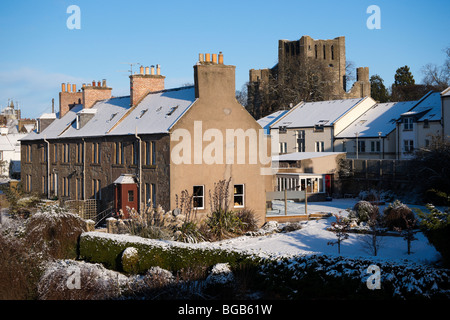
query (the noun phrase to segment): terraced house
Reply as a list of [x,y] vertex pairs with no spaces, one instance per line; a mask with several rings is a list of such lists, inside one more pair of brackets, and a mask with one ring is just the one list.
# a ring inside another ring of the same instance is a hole
[[[194,66],[194,85],[165,90],[165,77],[161,75],[159,67],[141,67],[139,73],[130,75],[130,96],[112,97],[105,80],[87,85],[83,84],[81,90],[77,90],[75,85],[61,84],[59,113],[45,114],[38,119],[38,129],[22,140],[22,180],[26,191],[66,200],[96,199],[100,210],[113,205],[116,211],[126,207],[142,209],[150,203],[161,205],[166,211],[177,207],[177,199],[185,189],[193,198],[193,203],[200,218],[209,212],[210,192],[219,180],[230,179],[230,208],[249,208],[255,211],[261,224],[265,221],[265,191],[272,191],[271,176],[261,175],[262,169],[271,167],[270,161],[252,161],[252,152],[245,152],[251,138],[234,134],[231,140],[222,137],[228,137],[230,132],[247,134],[262,131],[261,127],[235,98],[235,66],[223,65],[223,54],[199,54],[199,60]],[[263,134],[254,136],[265,144],[268,139]]]

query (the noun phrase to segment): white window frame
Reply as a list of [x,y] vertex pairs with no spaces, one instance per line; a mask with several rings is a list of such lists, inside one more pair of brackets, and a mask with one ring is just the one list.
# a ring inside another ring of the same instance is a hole
[[[245,184],[234,184],[233,193],[233,202],[234,208],[244,208],[245,206]],[[242,197],[242,205],[236,205],[235,197],[237,196]],[[242,193],[236,193],[236,186],[242,186]]]
[[[196,209],[200,210],[205,209],[205,186],[203,185],[194,185],[193,188],[193,208]],[[195,204],[195,199],[198,199],[196,198],[201,198],[202,200],[202,207],[196,207]],[[197,187],[201,187],[202,189],[202,194],[200,195],[195,195],[194,188],[196,188]]]

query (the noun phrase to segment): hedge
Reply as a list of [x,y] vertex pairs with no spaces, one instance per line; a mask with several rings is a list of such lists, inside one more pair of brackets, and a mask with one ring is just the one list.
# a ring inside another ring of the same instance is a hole
[[118,271],[124,271],[122,265],[122,253],[129,247],[137,248],[139,259],[136,267],[137,273],[145,273],[149,268],[158,266],[164,269],[174,272],[184,269],[198,267],[211,267],[218,263],[224,263],[228,262],[232,268],[243,264],[258,265],[259,258],[240,252],[222,249],[202,247],[196,247],[172,241],[167,241],[147,239],[136,236],[111,234],[94,232],[87,232],[80,235],[79,250],[79,258],[88,262],[103,264],[106,268]]
[[[395,263],[390,261],[322,255],[301,255],[289,257],[265,256],[252,255],[241,251],[233,251],[205,245],[196,245],[167,241],[148,239],[135,236],[108,234],[93,232],[82,233],[80,240],[80,258],[88,262],[99,263],[110,269],[124,271],[121,263],[123,251],[131,246],[138,251],[138,264],[134,270],[142,274],[148,269],[156,266],[174,272],[184,269],[203,267],[211,268],[218,263],[229,263],[232,270],[247,270],[247,276],[253,277],[253,289],[264,291],[266,295],[278,299],[445,299],[450,298],[450,270],[406,262]],[[368,267],[374,263],[381,269],[380,290],[370,290],[366,283],[372,274],[368,272]]]

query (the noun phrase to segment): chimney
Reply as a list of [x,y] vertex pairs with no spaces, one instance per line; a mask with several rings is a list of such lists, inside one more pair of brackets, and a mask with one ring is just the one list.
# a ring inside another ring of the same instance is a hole
[[150,75],[148,72],[148,67],[146,67],[146,73],[143,72],[143,66],[141,73],[139,74],[130,75],[130,102],[131,106],[136,106],[148,93],[164,90],[164,84],[165,76],[160,75],[160,67],[159,63],[156,67],[156,75],[155,72],[155,68],[152,64]]
[[61,118],[72,108],[76,105],[82,103],[82,98],[83,100],[82,93],[80,92],[76,92],[76,86],[75,84],[71,85],[70,83],[62,83],[61,86],[61,91],[59,94],[59,118]]
[[97,86],[95,81],[92,82],[92,86],[84,86],[82,89],[82,93],[83,109],[89,109],[98,101],[109,99],[111,98],[111,94],[112,88],[107,87],[105,78],[102,82],[98,81]]
[[[215,63],[216,59],[213,54],[213,63],[209,59],[210,55],[207,52],[205,61],[199,61],[194,67],[195,94],[196,98],[217,100],[222,98],[229,99],[235,99],[235,66],[223,65],[223,54],[219,53],[219,64]],[[198,56],[201,60],[201,55]]]

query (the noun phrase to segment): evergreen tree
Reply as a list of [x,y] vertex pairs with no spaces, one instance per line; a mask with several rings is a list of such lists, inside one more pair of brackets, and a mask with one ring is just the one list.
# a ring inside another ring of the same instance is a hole
[[414,85],[415,83],[414,77],[410,71],[410,69],[406,64],[405,66],[398,68],[394,77],[394,85],[397,86],[405,86]]
[[371,95],[373,99],[382,103],[389,101],[390,97],[381,77],[378,75],[374,75],[370,77],[371,89]]

